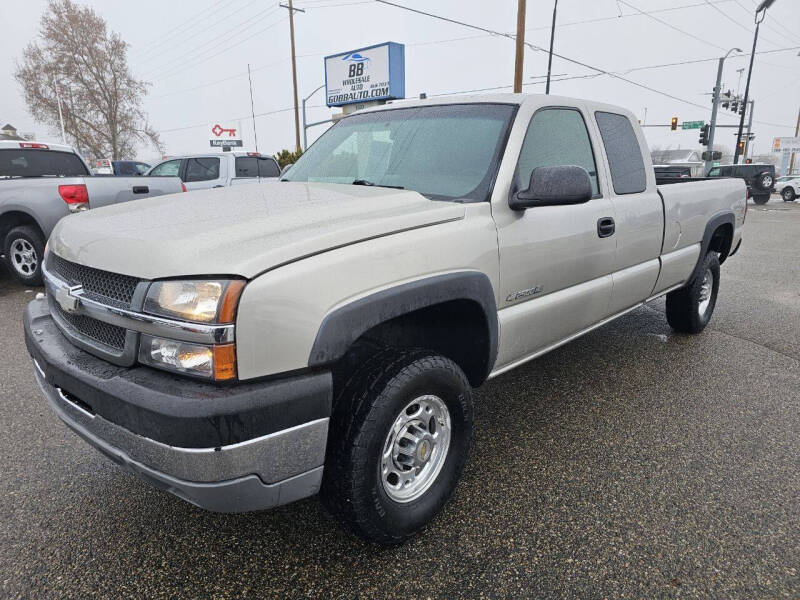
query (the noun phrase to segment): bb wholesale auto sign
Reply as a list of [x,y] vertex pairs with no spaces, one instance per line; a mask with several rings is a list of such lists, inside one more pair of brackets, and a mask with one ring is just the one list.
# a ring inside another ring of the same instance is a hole
[[216,122],[210,125],[209,131],[210,147],[240,147],[243,145],[240,131],[238,126]]
[[405,82],[404,45],[392,42],[384,43],[325,57],[326,104],[330,107],[356,103],[405,98]]
[[800,137],[777,137],[773,139],[773,152],[778,153],[782,152],[787,153],[796,152],[800,152]]

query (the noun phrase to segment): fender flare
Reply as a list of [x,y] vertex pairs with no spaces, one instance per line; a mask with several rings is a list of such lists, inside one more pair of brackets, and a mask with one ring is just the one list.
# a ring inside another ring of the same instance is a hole
[[[687,284],[695,279],[699,273],[704,258],[708,251],[714,232],[721,226],[727,224],[731,226],[733,232],[735,232],[735,215],[731,212],[723,212],[715,215],[710,219],[706,226],[701,243],[701,248],[697,263],[690,276],[687,280]],[[730,251],[730,247],[720,256],[720,263],[724,262]]]
[[316,367],[334,362],[341,358],[358,338],[374,326],[410,312],[454,300],[467,300],[477,303],[481,308],[486,319],[489,341],[486,375],[492,370],[497,354],[499,329],[494,291],[487,275],[476,271],[463,271],[428,277],[379,291],[342,306],[325,316],[321,324],[309,356],[309,367]]

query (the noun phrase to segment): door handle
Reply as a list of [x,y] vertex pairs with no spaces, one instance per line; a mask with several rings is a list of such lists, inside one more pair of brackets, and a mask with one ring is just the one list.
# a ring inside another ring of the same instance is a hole
[[149,193],[149,187],[147,186],[133,186],[132,192],[135,194]]
[[597,232],[599,237],[602,238],[609,237],[615,233],[615,222],[613,218],[609,217],[605,217],[597,220]]

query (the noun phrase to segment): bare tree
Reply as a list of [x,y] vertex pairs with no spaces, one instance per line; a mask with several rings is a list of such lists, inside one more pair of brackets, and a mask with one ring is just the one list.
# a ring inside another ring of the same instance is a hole
[[31,116],[55,130],[60,129],[56,86],[60,86],[64,126],[67,135],[79,150],[95,157],[131,158],[138,142],[151,142],[160,152],[162,148],[158,134],[149,124],[141,103],[150,84],[134,78],[127,67],[127,45],[117,33],[108,30],[106,22],[90,8],[77,5],[71,0],[51,0],[40,22],[40,41],[29,44],[24,50],[21,63],[17,63],[15,78],[21,86]]

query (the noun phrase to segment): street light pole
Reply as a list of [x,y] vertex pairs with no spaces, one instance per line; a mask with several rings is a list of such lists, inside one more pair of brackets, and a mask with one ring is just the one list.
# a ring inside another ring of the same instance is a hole
[[307,150],[307,127],[308,129],[306,118],[306,103],[314,94],[325,86],[325,84],[322,84],[312,91],[309,95],[302,99],[302,115],[303,137],[303,151]]
[[724,62],[729,55],[733,52],[741,52],[740,48],[732,48],[724,56],[719,59],[715,86],[713,91],[712,102],[712,112],[708,138],[708,158],[705,162],[704,171],[706,175],[713,166],[713,147],[719,101],[720,101],[721,83]]
[[551,74],[551,69],[553,53],[554,40],[556,21],[558,0],[554,0],[553,14],[552,19],[550,44],[548,60],[548,64],[546,88],[546,95],[549,95],[550,90]]
[[[751,78],[754,58],[760,25],[766,16],[766,11],[776,0],[763,0],[756,9],[754,21],[756,25],[754,36],[743,101],[745,108],[748,102],[749,89]],[[733,164],[738,164],[738,160],[740,153],[740,142],[744,126],[745,110],[740,116],[739,124],[734,155]]]

